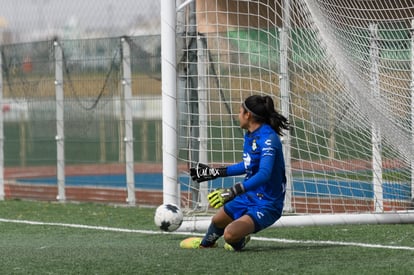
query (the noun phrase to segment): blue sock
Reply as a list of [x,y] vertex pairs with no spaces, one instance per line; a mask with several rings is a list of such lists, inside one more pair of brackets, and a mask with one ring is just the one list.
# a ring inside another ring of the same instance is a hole
[[212,223],[211,223],[201,243],[202,246],[207,247],[214,245],[215,242],[223,235],[224,231],[224,229],[218,228]]

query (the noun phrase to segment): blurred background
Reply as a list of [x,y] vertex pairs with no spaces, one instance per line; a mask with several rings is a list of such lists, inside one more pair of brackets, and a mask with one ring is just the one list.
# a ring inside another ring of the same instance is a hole
[[62,0],[16,0],[12,1],[6,0],[0,0],[0,33],[1,31],[0,42],[3,44],[32,41],[37,40],[44,40],[56,36],[66,39],[116,36],[125,35],[131,36],[140,35],[156,34],[160,33],[160,1],[147,1],[125,0],[121,1],[111,0],[91,0],[87,1],[77,0],[68,1]]
[[[55,0],[0,0],[1,94],[0,134],[5,136],[1,143],[5,151],[0,153],[0,162],[4,167],[4,186],[0,183],[0,198],[5,193],[4,197],[44,199],[110,201],[136,203],[131,186],[139,189],[161,189],[162,180],[161,167],[162,160],[161,139],[161,82],[160,1],[114,0]],[[127,194],[127,173],[130,192]],[[141,196],[141,202],[146,203],[145,196]]]

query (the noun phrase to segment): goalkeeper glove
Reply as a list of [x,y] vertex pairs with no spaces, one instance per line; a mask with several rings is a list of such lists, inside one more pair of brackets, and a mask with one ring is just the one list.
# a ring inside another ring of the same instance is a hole
[[208,194],[208,200],[210,204],[213,208],[219,208],[229,201],[233,199],[236,196],[245,192],[243,184],[239,183],[238,183],[233,186],[234,187],[228,188],[223,188],[217,189],[214,191]]
[[193,180],[199,182],[207,181],[210,180],[214,179],[218,177],[224,177],[227,175],[226,170],[227,170],[225,167],[221,168],[213,168],[201,163],[197,163],[197,166],[194,168],[190,168],[190,174]]

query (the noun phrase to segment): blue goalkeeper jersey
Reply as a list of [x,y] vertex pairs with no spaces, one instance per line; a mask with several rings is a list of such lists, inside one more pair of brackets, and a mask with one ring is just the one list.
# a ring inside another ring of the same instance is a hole
[[251,198],[257,198],[257,203],[262,203],[266,204],[270,202],[272,206],[281,209],[283,208],[286,186],[285,166],[281,142],[277,133],[267,124],[262,124],[259,128],[252,132],[247,132],[244,136],[243,157],[243,161],[227,167],[227,176],[233,176],[246,174],[243,184],[245,190],[245,194]]

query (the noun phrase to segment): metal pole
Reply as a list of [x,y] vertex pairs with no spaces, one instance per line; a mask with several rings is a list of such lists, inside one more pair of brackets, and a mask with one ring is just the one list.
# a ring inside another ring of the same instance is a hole
[[[289,43],[290,23],[290,0],[284,0],[282,9],[283,25],[280,31],[280,82],[281,104],[281,112],[286,118],[290,118],[290,86],[288,58]],[[292,200],[293,186],[292,182],[291,159],[291,140],[289,131],[285,131],[282,141],[283,141],[283,150],[285,162],[286,180],[287,178],[286,188],[285,203],[284,210],[288,212],[292,212]]]
[[[183,60],[185,61],[180,64],[179,71],[180,76],[178,80],[178,87],[182,90],[178,90],[179,96],[178,104],[179,108],[179,115],[185,116],[186,124],[186,132],[184,135],[187,139],[183,141],[188,150],[189,166],[194,166],[196,162],[200,161],[199,156],[200,147],[199,106],[198,92],[197,51],[197,42],[196,7],[194,1],[188,1],[178,6],[177,13],[179,10],[181,15],[178,19],[184,27],[177,29],[177,33],[183,33],[182,45],[183,51]],[[190,190],[191,202],[190,206],[195,208],[199,206],[200,198],[199,189],[200,191],[200,183],[190,180]],[[185,7],[186,12],[182,11]],[[183,99],[184,105],[180,99]],[[189,23],[185,24],[186,20]],[[186,110],[185,113],[181,111]]]
[[2,55],[0,51],[0,200],[4,200],[5,196],[4,177],[4,135],[3,118],[4,120],[3,111],[3,83],[2,72],[3,74],[2,67]]
[[121,38],[122,48],[123,77],[122,81],[124,94],[123,100],[124,106],[125,130],[125,135],[124,139],[125,145],[125,157],[126,173],[127,195],[127,203],[134,206],[136,202],[135,194],[134,165],[133,133],[132,110],[132,90],[131,86],[132,82],[131,73],[131,67],[130,46],[126,38]]
[[[207,104],[208,100],[207,85],[207,74],[206,67],[208,63],[208,57],[203,40],[203,36],[197,35],[197,55],[198,89],[198,93],[199,119],[199,125],[200,129],[199,134],[199,161],[202,163],[208,163],[208,158],[207,154],[208,146],[208,127],[207,129],[208,121],[208,109]],[[202,182],[199,186],[199,208],[207,210],[209,204],[207,200],[208,190],[208,182]]]
[[[411,93],[411,128],[412,148],[412,152],[414,152],[414,20],[412,20],[411,25],[411,83],[410,87]],[[414,205],[414,157],[412,154],[411,156],[411,198]]]
[[[375,212],[383,212],[383,190],[382,185],[383,181],[382,176],[382,168],[381,145],[381,134],[379,126],[374,122],[372,125],[372,158],[373,180],[374,202],[374,208]],[[371,68],[371,85],[372,95],[374,102],[380,99],[379,76],[379,72],[378,65],[379,60],[378,33],[378,28],[376,24],[370,24],[371,40],[370,46]]]
[[176,64],[176,45],[175,41],[176,15],[176,1],[168,0],[161,3],[161,48],[162,68],[161,66],[162,74],[162,137],[163,159],[163,203],[171,203],[180,204],[180,196],[178,180],[177,156],[178,152],[177,147],[177,109]]
[[[189,143],[189,149],[190,165],[194,165],[194,162],[200,162],[200,125],[199,110],[198,79],[197,42],[196,38],[197,34],[196,5],[195,1],[188,4],[188,30],[186,33],[188,46],[187,47],[187,84],[189,111],[190,114],[189,119],[189,134],[190,138]],[[202,199],[200,192],[200,184],[196,181],[192,181],[190,186],[191,190],[192,203],[191,207],[198,207]]]
[[57,201],[66,201],[65,192],[65,166],[64,143],[64,104],[63,81],[63,55],[61,46],[58,41],[54,41],[55,55],[55,82],[56,104],[56,124],[57,134],[55,138],[57,147],[57,184],[58,190]]

